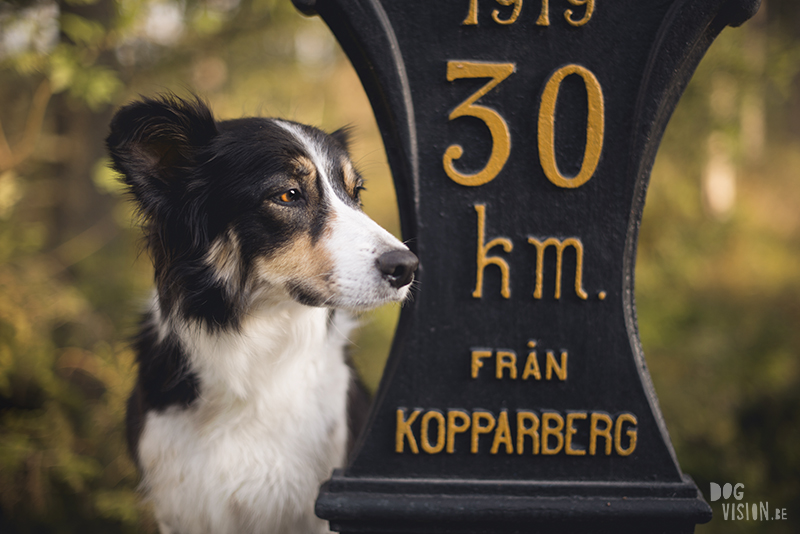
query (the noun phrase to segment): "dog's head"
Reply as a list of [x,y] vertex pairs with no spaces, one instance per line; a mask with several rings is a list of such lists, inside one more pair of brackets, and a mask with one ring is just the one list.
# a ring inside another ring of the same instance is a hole
[[329,135],[317,129],[287,121],[259,117],[216,122],[205,103],[167,96],[133,103],[122,108],[113,119],[107,143],[115,169],[121,173],[142,214],[155,269],[161,309],[204,320],[210,325],[224,325],[234,320],[257,302],[290,299],[309,305],[362,310],[406,298],[417,264],[416,255],[362,212],[359,197],[363,182],[347,153],[347,133],[344,129]]

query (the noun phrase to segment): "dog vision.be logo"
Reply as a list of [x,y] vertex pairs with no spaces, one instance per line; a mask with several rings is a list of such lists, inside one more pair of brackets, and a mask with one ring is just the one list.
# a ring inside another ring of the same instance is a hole
[[[764,501],[756,503],[738,502],[722,502],[723,520],[732,520],[763,521],[776,520],[788,520],[786,508],[775,508],[770,511],[769,503]],[[745,485],[740,483],[733,485],[726,483],[722,486],[711,481],[710,486],[710,501],[715,502],[721,500],[728,501],[731,497],[737,501],[743,501]]]

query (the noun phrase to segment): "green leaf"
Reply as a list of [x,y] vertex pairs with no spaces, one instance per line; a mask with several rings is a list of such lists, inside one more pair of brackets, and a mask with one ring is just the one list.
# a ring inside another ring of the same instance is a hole
[[74,14],[66,13],[61,15],[61,29],[74,43],[90,46],[99,45],[105,37],[106,31],[102,24],[94,20],[90,20]]
[[59,93],[69,88],[72,84],[79,67],[72,48],[61,45],[52,54],[50,58],[50,71],[49,76],[52,87],[53,93]]
[[115,71],[101,66],[95,66],[88,68],[84,68],[79,74],[70,88],[71,95],[84,101],[92,110],[97,111],[103,106],[109,104],[117,92],[124,87]]

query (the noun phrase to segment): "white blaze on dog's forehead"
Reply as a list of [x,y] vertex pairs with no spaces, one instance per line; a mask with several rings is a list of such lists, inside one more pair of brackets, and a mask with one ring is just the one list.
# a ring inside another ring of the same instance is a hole
[[[323,186],[327,197],[335,214],[335,219],[338,224],[353,225],[353,228],[361,228],[358,238],[370,234],[374,241],[373,245],[385,252],[397,248],[405,249],[406,247],[387,231],[381,227],[361,211],[343,202],[335,193],[331,179],[332,167],[337,163],[325,156],[325,152],[321,150],[316,141],[309,136],[297,125],[280,121],[275,121],[282,127],[288,131],[302,144],[321,177]],[[347,164],[343,171],[346,178],[349,174],[351,180],[355,181],[355,170],[349,160],[342,158]]]
[[[353,208],[349,206],[337,195],[332,178],[335,167],[342,165],[342,161],[337,161],[329,157],[326,150],[313,138],[306,133],[299,125],[278,120],[276,123],[290,133],[301,144],[310,160],[315,168],[324,189],[324,195],[328,199],[331,206],[335,209],[346,208],[352,210]],[[355,177],[355,171],[351,164],[347,158],[342,158],[349,166],[350,175]],[[348,167],[346,167],[342,169],[347,180]]]
[[274,121],[291,134],[302,146],[305,150],[308,157],[319,175],[327,193],[335,195],[335,193],[330,182],[331,164],[330,158],[326,157],[316,142],[298,125],[279,120]]
[[[349,175],[351,180],[355,181],[355,171],[348,159],[344,158],[338,162],[331,159],[315,140],[305,133],[301,127],[295,124],[278,120],[276,123],[293,135],[298,142],[302,145],[311,161],[316,169],[326,197],[334,211],[346,210],[351,212],[364,214],[348,205],[336,194],[331,177],[334,167],[346,162],[347,166],[342,169],[346,180]],[[373,221],[364,215],[371,222]]]
[[[383,254],[395,250],[408,250],[406,246],[359,209],[346,203],[336,194],[331,179],[333,167],[341,163],[327,157],[325,150],[298,125],[281,121],[275,121],[294,136],[303,147],[316,168],[331,212],[324,239],[324,245],[333,260],[332,281],[336,286],[337,297],[334,304],[342,307],[363,309],[373,307],[386,302],[403,300],[408,292],[408,286],[397,288],[392,287],[377,267],[378,258]],[[351,166],[352,176],[356,173]]]

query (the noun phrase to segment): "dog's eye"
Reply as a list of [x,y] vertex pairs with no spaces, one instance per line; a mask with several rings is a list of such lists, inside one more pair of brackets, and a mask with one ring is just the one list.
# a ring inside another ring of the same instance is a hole
[[278,200],[283,203],[289,204],[302,200],[302,193],[297,189],[291,189],[284,192],[278,196]]

